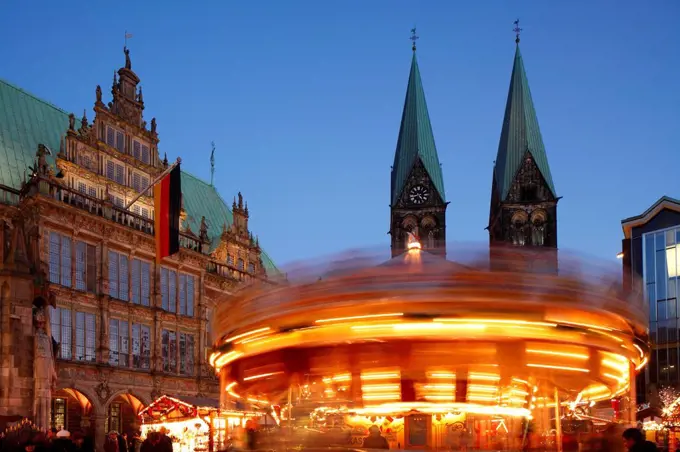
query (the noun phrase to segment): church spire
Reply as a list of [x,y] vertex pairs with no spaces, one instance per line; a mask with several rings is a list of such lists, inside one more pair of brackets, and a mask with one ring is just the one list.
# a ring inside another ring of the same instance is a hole
[[411,32],[413,54],[406,94],[392,172],[391,185],[391,202],[393,206],[400,197],[413,168],[416,164],[420,160],[440,197],[443,202],[445,199],[443,177],[436,148],[417,59],[415,42],[418,38],[413,28]]
[[390,230],[392,255],[396,256],[404,253],[410,236],[414,235],[418,237],[424,250],[445,256],[446,248],[446,207],[443,177],[435,143],[416,55],[416,43],[417,37],[415,27],[411,32],[412,49],[413,53],[409,78],[391,176],[391,196],[390,201],[391,215]]
[[494,178],[500,201],[505,201],[510,191],[512,184],[528,153],[532,157],[546,184],[553,196],[557,198],[540,129],[529,86],[519,45],[519,21],[515,21],[516,49],[509,90],[494,172]]

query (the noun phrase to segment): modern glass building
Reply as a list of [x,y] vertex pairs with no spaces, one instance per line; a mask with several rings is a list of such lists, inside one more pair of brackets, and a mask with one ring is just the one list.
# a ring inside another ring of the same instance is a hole
[[649,364],[638,380],[638,402],[647,401],[663,386],[680,386],[680,321],[678,301],[680,290],[680,200],[667,197],[662,197],[643,214],[623,220],[622,224],[624,233],[622,256],[624,263],[624,283],[629,290],[644,292],[649,312],[649,325],[650,339],[653,346]]

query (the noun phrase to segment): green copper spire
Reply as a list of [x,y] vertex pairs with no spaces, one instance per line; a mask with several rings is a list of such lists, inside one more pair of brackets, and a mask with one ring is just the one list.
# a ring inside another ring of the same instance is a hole
[[412,32],[413,48],[413,54],[406,96],[403,111],[391,178],[391,199],[392,205],[396,204],[401,195],[407,180],[418,159],[421,161],[441,199],[445,201],[443,177],[436,148],[415,51],[415,28]]
[[557,197],[553,182],[547,157],[523,62],[519,46],[519,29],[517,28],[516,51],[502,129],[494,172],[495,181],[501,201],[506,200],[513,181],[524,160],[526,153],[530,153],[552,194]]

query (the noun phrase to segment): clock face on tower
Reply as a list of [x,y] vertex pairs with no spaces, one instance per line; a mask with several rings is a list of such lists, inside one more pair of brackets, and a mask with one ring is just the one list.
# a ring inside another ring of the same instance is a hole
[[413,204],[420,205],[424,203],[429,199],[430,193],[426,187],[422,185],[416,185],[410,190],[409,195],[410,200]]

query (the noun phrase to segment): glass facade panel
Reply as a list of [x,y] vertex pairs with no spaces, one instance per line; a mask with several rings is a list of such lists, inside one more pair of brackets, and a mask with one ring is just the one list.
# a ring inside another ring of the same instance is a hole
[[680,355],[678,331],[679,324],[677,296],[680,289],[678,278],[680,267],[680,253],[678,249],[680,237],[680,227],[676,227],[665,230],[648,233],[643,236],[643,275],[646,285],[645,296],[649,307],[650,325],[650,337],[653,347],[650,363],[646,371],[648,384],[654,384],[658,386],[677,385],[680,374],[678,367]]

